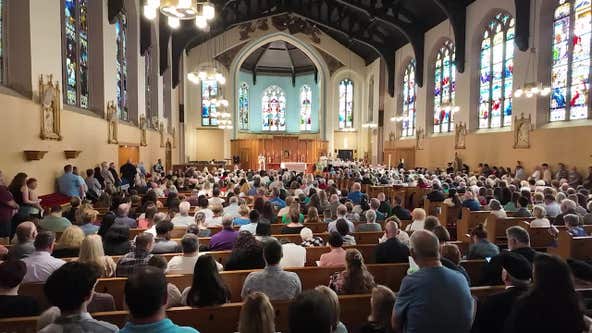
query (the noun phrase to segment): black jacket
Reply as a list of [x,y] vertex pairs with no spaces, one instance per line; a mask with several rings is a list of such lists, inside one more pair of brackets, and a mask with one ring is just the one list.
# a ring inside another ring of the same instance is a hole
[[376,246],[375,258],[377,264],[382,263],[404,263],[408,262],[409,250],[407,246],[402,243],[396,238],[391,238],[387,240],[387,241]]
[[431,201],[432,202],[442,202],[445,200],[445,196],[443,192],[436,190],[433,191],[427,194],[427,199]]
[[490,296],[479,302],[477,308],[477,312],[471,333],[494,333],[503,332],[504,325],[506,320],[509,316],[516,301],[527,290],[526,288],[512,287],[504,291]]
[[410,211],[400,206],[396,206],[392,208],[391,213],[396,216],[401,220],[411,220],[411,215]]

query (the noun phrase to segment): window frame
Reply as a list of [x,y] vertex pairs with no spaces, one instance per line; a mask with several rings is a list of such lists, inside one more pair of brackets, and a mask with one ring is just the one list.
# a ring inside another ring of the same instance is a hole
[[[68,60],[67,51],[67,38],[66,17],[65,13],[67,0],[61,0],[61,28],[62,36],[61,40],[62,52],[62,66],[63,104],[85,110],[90,110],[91,106],[90,79],[90,68],[89,64],[90,60],[89,46],[90,42],[89,33],[89,7],[88,0],[71,0],[75,3],[76,9],[75,17],[76,25],[74,31],[74,35],[76,47],[76,66],[75,81],[76,87],[75,96],[76,100],[75,104],[69,103],[68,96],[68,68],[67,64]],[[82,90],[81,65],[82,61],[81,53],[82,45],[80,36],[82,31],[81,22],[81,3],[84,3],[86,7],[86,46],[87,62],[85,71],[87,76],[86,81],[87,99],[86,106],[82,105],[81,101],[83,96]]]
[[[355,128],[355,120],[354,113],[355,103],[354,99],[355,95],[355,85],[354,80],[349,77],[347,77],[341,80],[340,80],[337,86],[338,108],[338,129],[347,131]],[[349,127],[347,118],[348,117],[347,104],[348,95],[347,94],[347,82],[349,82],[351,86],[351,109],[350,107],[351,123]],[[340,112],[342,103],[343,101],[344,113],[344,117],[343,126],[341,126],[341,121],[339,121]],[[342,99],[340,94],[340,90],[339,90],[343,82],[346,82],[345,87],[345,98]]]
[[[435,124],[435,120],[443,110],[441,109],[436,109],[438,105],[442,105],[444,101],[444,95],[441,82],[440,84],[440,95],[436,97],[436,87],[438,84],[436,81],[439,73],[440,81],[443,81],[444,74],[448,74],[451,81],[448,87],[448,102],[455,105],[456,99],[456,81],[457,77],[456,62],[456,46],[454,42],[447,38],[440,46],[437,51],[432,62],[433,68],[432,75],[433,73],[432,100],[433,105],[432,112],[432,132],[435,134],[441,134],[452,133],[454,130],[454,112],[450,110],[449,120],[446,129],[443,128],[442,120],[438,125]],[[449,73],[444,73],[444,64],[446,60],[450,61]],[[436,131],[436,126],[439,126],[439,131]],[[447,50],[449,52],[448,56],[445,56]],[[436,103],[436,99],[438,99],[438,103]]]
[[[415,75],[416,75],[416,59],[410,59],[406,64],[403,71],[403,75],[401,83],[402,92],[401,99],[401,115],[404,115],[407,110],[407,120],[411,120],[411,127],[405,128],[403,126],[403,121],[401,124],[401,138],[407,138],[414,137],[416,132],[417,120],[417,84]],[[410,84],[408,83],[411,78],[413,81],[413,101],[407,102],[405,97],[408,96],[411,89],[409,89]],[[412,109],[415,110],[413,112],[413,117],[410,117]],[[410,108],[411,103],[414,108]]]

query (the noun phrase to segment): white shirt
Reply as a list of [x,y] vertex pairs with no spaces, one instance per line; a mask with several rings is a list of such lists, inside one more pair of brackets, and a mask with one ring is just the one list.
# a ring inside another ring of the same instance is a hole
[[50,275],[64,264],[66,262],[57,258],[52,257],[49,252],[43,251],[35,251],[31,255],[21,260],[26,264],[27,272],[23,279],[23,283],[41,282],[45,282]]
[[306,262],[306,251],[305,247],[300,246],[293,243],[287,243],[282,245],[283,256],[280,262],[280,267],[284,268],[287,267],[304,267]]
[[[328,224],[328,231],[329,233],[335,231],[337,231],[336,226],[337,219]],[[347,222],[349,227],[349,232],[351,233],[355,232],[355,225],[350,221],[346,219]],[[343,217],[338,217],[338,219],[341,218]]]
[[407,231],[411,231],[422,230],[424,229],[425,220],[414,220],[412,223],[407,226],[405,230]]
[[208,201],[211,206],[216,205],[222,205],[225,201],[225,200],[218,197],[213,197],[209,199],[208,200]]
[[195,220],[193,217],[186,215],[187,216],[183,216],[179,214],[178,214],[171,220],[171,224],[172,222],[174,226],[188,226],[191,224],[195,224]]
[[535,219],[530,222],[530,227],[533,228],[546,228],[550,227],[550,222],[549,220],[545,218],[540,218],[542,219]]
[[[199,213],[197,212],[202,212],[204,215],[206,220],[209,219],[211,219],[213,216],[214,215],[212,210],[208,208],[204,208],[206,209],[197,210],[195,214]],[[195,218],[195,215],[194,216]]]
[[222,221],[223,217],[221,216],[217,217],[206,218],[205,222],[205,226],[208,227],[213,227],[222,226]]
[[238,217],[240,216],[239,212],[240,206],[237,204],[230,204],[230,205],[224,208],[224,214],[225,216]]
[[250,224],[243,225],[239,228],[239,232],[242,231],[247,231],[254,235],[256,234],[256,228],[258,223],[248,223]]
[[[196,256],[188,257],[190,256],[176,256],[172,257],[167,266],[166,273],[169,274],[193,274],[195,265],[200,255],[208,254],[207,253],[200,253]],[[219,272],[223,270],[223,266],[218,262],[216,262],[217,267]]]

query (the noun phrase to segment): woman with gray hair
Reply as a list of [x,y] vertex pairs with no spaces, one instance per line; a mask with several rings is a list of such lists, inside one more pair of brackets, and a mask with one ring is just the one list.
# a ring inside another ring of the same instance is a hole
[[533,228],[541,228],[550,227],[550,222],[545,216],[547,215],[545,207],[542,205],[535,205],[533,208],[533,215],[535,218],[534,220],[530,222],[530,227]]
[[301,246],[306,247],[316,247],[323,246],[325,245],[324,241],[321,237],[315,236],[310,228],[306,227],[302,228],[300,232],[300,236],[302,240]]
[[495,215],[498,218],[507,218],[507,214],[506,212],[499,201],[495,199],[492,199],[489,203],[489,207],[491,211],[491,214]]

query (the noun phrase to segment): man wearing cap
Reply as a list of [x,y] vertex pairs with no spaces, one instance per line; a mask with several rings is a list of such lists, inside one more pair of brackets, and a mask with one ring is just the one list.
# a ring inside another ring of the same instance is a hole
[[19,260],[11,260],[6,262],[0,263],[0,318],[18,317],[25,316],[33,316],[38,315],[39,311],[37,302],[33,297],[20,295],[18,293],[19,287],[27,271],[27,268],[24,262]]
[[510,314],[515,303],[518,298],[527,291],[532,278],[532,267],[528,260],[521,255],[511,252],[504,252],[499,255],[498,258],[502,268],[501,277],[504,283],[506,290],[500,293],[492,295],[486,298],[478,304],[476,318],[473,327],[473,333],[487,333],[502,332],[506,319]]

